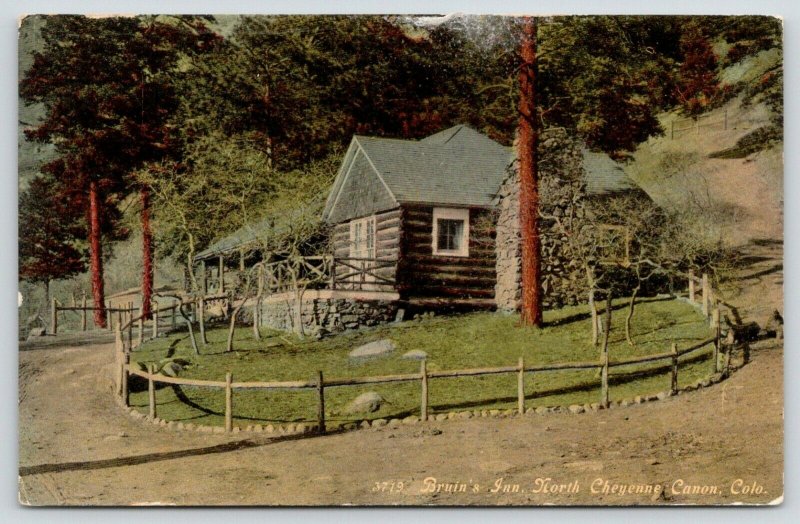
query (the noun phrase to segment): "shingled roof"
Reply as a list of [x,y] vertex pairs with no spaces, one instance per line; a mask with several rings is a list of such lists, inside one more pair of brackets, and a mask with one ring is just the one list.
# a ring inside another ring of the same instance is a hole
[[625,172],[621,165],[604,153],[594,152],[583,149],[583,164],[586,183],[586,191],[589,195],[596,196],[631,191],[643,191]]
[[209,247],[195,255],[194,259],[198,261],[228,253],[258,242],[260,237],[268,232],[273,226],[270,219],[263,219],[259,221],[242,227],[230,234],[212,243]]
[[[370,137],[355,135],[330,194],[323,215],[324,220],[337,222],[393,208],[403,203],[415,203],[480,207],[488,207],[494,205],[498,189],[507,175],[507,168],[515,158],[513,148],[504,146],[464,125],[458,125],[417,141]],[[620,165],[605,154],[583,150],[583,160],[588,194],[595,196],[641,189],[623,170]],[[354,180],[347,187],[347,177],[365,177],[369,171],[380,180],[382,187],[369,189],[370,198],[358,197],[348,198],[347,191],[352,191]],[[335,211],[338,206],[349,206],[353,209]],[[365,208],[365,200],[369,200],[369,209]]]
[[418,141],[355,136],[330,195],[323,216],[327,219],[341,200],[340,194],[350,170],[349,163],[355,163],[360,154],[366,158],[370,167],[381,180],[394,206],[404,203],[422,203],[480,207],[491,207],[493,198],[504,177],[506,169],[513,159],[509,149],[464,125],[458,125]]

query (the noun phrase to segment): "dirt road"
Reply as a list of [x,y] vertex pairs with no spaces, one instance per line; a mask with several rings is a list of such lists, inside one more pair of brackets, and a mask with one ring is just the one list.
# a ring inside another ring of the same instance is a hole
[[[498,419],[456,420],[304,438],[242,437],[171,431],[132,420],[112,401],[111,388],[112,347],[104,344],[70,348],[58,347],[20,352],[20,501],[35,505],[83,504],[294,505],[351,503],[369,505],[416,504],[654,504],[769,503],[783,495],[783,353],[781,342],[771,338],[754,346],[752,362],[719,385],[660,401],[626,408],[576,415],[554,414]],[[745,317],[766,317],[774,306],[780,309],[782,276],[781,249],[773,244],[756,245],[750,267],[742,276],[743,287],[731,296]]]

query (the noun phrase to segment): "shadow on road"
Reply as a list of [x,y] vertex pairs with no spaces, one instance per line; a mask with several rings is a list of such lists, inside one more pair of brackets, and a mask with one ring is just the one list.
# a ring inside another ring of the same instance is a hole
[[274,444],[285,441],[306,438],[310,435],[300,434],[269,438],[268,440],[258,440],[246,439],[207,447],[187,449],[169,452],[153,453],[135,456],[101,460],[46,464],[31,466],[20,466],[19,475],[24,476],[47,473],[53,473],[69,471],[84,471],[137,465],[166,460],[231,452]]

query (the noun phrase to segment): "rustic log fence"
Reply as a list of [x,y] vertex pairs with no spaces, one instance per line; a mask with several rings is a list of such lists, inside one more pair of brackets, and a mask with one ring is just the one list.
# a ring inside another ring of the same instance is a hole
[[[598,361],[570,362],[525,366],[522,356],[515,365],[439,371],[429,371],[425,360],[421,361],[419,373],[413,373],[353,378],[341,378],[325,379],[321,370],[313,380],[248,382],[234,382],[232,374],[227,372],[224,381],[200,380],[171,377],[157,373],[154,364],[149,363],[146,372],[130,362],[130,347],[123,340],[121,330],[117,328],[116,346],[118,369],[117,391],[125,404],[129,407],[129,375],[135,375],[148,382],[148,412],[151,419],[157,416],[156,383],[189,387],[219,389],[225,391],[225,405],[224,416],[226,433],[233,431],[234,392],[238,390],[315,390],[317,395],[317,409],[316,432],[323,435],[326,431],[325,408],[325,393],[329,388],[405,382],[420,382],[420,420],[425,421],[429,419],[429,380],[505,374],[517,374],[517,411],[522,415],[525,411],[525,380],[538,373],[587,370],[598,370],[601,376],[599,406],[609,408],[609,369],[663,361],[671,363],[671,394],[677,394],[678,386],[679,359],[713,344],[715,357],[720,343],[719,334],[688,347],[679,350],[676,344],[672,344],[670,351],[621,360],[602,358]],[[714,373],[719,372],[715,358]],[[726,367],[730,367],[730,359],[726,358]]]
[[[721,336],[721,307],[724,303],[721,299],[721,294],[713,289],[709,275],[705,272],[699,278],[695,275],[693,270],[689,270],[687,277],[688,285],[688,293],[687,298],[690,304],[697,304],[697,287],[699,284],[701,296],[700,303],[702,313],[710,324],[711,329],[715,330],[717,341]],[[718,362],[720,353],[719,342],[716,342],[714,352],[715,372],[719,371],[720,363]],[[744,354],[744,363],[749,363],[749,350],[745,349]]]
[[[700,128],[718,126],[723,130],[727,130],[730,125],[728,111],[725,110],[722,117],[714,120],[709,120],[716,115],[710,114],[700,115],[694,118],[676,119],[671,120],[670,138],[674,139],[676,133],[680,133],[686,131],[694,131],[696,135],[700,133]],[[679,127],[686,123],[690,123],[685,127]]]
[[[536,374],[552,372],[596,370],[600,375],[599,407],[609,408],[609,373],[611,369],[661,362],[669,362],[670,394],[677,395],[680,358],[712,345],[713,374],[730,373],[732,346],[723,351],[721,340],[719,294],[714,292],[707,274],[697,278],[691,270],[688,275],[688,302],[697,304],[697,285],[701,286],[703,315],[712,322],[713,336],[680,350],[677,344],[672,343],[669,351],[612,361],[606,352],[601,352],[599,360],[595,361],[554,363],[528,366],[521,356],[516,365],[435,371],[428,370],[426,359],[420,362],[420,373],[412,373],[365,377],[325,379],[321,370],[313,380],[246,382],[234,382],[232,373],[227,373],[224,381],[200,380],[171,377],[156,372],[154,364],[147,364],[147,371],[143,371],[129,361],[133,347],[132,326],[137,323],[139,332],[138,345],[141,345],[145,329],[143,315],[131,316],[126,323],[117,322],[115,350],[118,368],[117,391],[125,405],[129,407],[129,376],[134,375],[148,381],[148,412],[151,419],[157,416],[156,384],[164,384],[189,387],[220,389],[225,391],[225,432],[233,431],[234,392],[238,390],[315,390],[317,395],[317,410],[316,431],[321,434],[326,432],[325,409],[325,391],[330,388],[420,381],[420,402],[419,419],[424,421],[429,419],[429,380],[505,374],[517,374],[517,411],[521,414],[525,412],[525,382]],[[174,328],[175,314],[179,304],[153,309],[152,338],[158,336],[158,318],[171,309]],[[749,361],[749,353],[746,349],[743,353],[743,364]],[[127,342],[123,335],[127,331]]]
[[260,287],[268,293],[279,293],[293,290],[295,286],[304,287],[311,285],[325,285],[332,290],[370,290],[393,289],[395,285],[395,279],[386,276],[385,270],[394,268],[397,261],[372,258],[339,258],[328,255],[303,257],[300,261],[278,261],[264,264],[260,272]]

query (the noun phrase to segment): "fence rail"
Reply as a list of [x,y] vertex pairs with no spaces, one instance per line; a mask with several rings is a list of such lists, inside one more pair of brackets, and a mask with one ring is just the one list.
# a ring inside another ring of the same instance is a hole
[[[190,387],[224,389],[226,394],[225,421],[226,431],[232,431],[233,394],[235,390],[316,390],[318,409],[317,431],[322,434],[326,431],[324,408],[326,388],[420,381],[420,419],[428,419],[428,380],[503,374],[518,374],[517,387],[518,411],[524,414],[525,406],[524,388],[526,375],[534,373],[598,369],[601,377],[599,405],[609,407],[609,369],[658,362],[671,362],[671,394],[678,393],[679,358],[712,345],[713,373],[730,370],[730,347],[725,353],[721,364],[720,295],[713,290],[708,273],[697,278],[691,270],[686,276],[688,287],[688,301],[697,304],[697,285],[701,286],[701,309],[714,330],[714,336],[681,349],[673,342],[670,351],[618,360],[609,360],[607,353],[602,354],[598,361],[564,362],[526,366],[521,356],[516,365],[435,371],[429,371],[425,360],[421,361],[419,373],[412,373],[365,377],[325,379],[320,370],[314,380],[234,382],[232,374],[227,372],[225,381],[200,380],[172,377],[157,373],[151,363],[145,372],[129,361],[134,345],[132,330],[135,323],[139,328],[139,346],[144,332],[144,319],[141,313],[137,316],[131,315],[127,322],[117,322],[115,348],[118,365],[117,392],[129,406],[129,376],[134,375],[148,381],[149,415],[155,419],[157,412],[155,389],[156,383]],[[179,302],[172,305],[153,309],[153,337],[157,336],[158,318],[171,309],[173,326]],[[744,351],[744,364],[749,360],[749,353]],[[123,335],[127,331],[127,340]]]
[[[226,394],[225,431],[232,431],[233,394],[235,390],[287,390],[312,389],[317,391],[317,432],[323,434],[326,430],[324,406],[326,388],[420,381],[420,420],[427,420],[429,415],[428,382],[432,379],[442,379],[501,374],[517,374],[517,408],[520,414],[525,412],[525,398],[524,391],[526,374],[561,371],[597,369],[601,374],[600,405],[606,409],[609,404],[609,368],[660,361],[671,361],[671,393],[676,395],[678,386],[679,358],[714,344],[714,372],[719,372],[718,352],[720,348],[719,334],[681,350],[674,344],[669,352],[613,361],[603,358],[597,361],[579,362],[567,362],[526,366],[521,356],[516,365],[437,371],[427,371],[427,361],[421,361],[419,373],[412,373],[366,377],[325,379],[322,372],[318,372],[315,380],[300,381],[234,382],[231,373],[226,373],[226,381],[199,380],[165,376],[156,372],[153,364],[148,364],[148,371],[138,370],[138,364],[130,364],[130,348],[123,339],[121,329],[117,327],[116,343],[119,370],[118,393],[129,406],[129,376],[134,375],[148,381],[148,398],[149,416],[154,419],[157,414],[157,402],[155,392],[155,384],[159,383],[190,387],[224,389]],[[731,365],[728,357],[726,366]]]
[[[675,119],[671,121],[670,134],[670,139],[674,139],[676,133],[680,133],[686,131],[693,131],[698,135],[700,128],[720,126],[721,130],[727,130],[729,126],[729,119],[728,112],[726,109],[722,117],[714,121],[708,120],[701,123],[702,119],[709,119],[717,115],[708,114],[699,116],[695,118],[681,119]],[[690,125],[685,127],[678,127],[685,123],[690,123]]]

